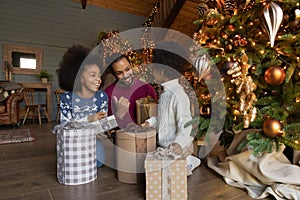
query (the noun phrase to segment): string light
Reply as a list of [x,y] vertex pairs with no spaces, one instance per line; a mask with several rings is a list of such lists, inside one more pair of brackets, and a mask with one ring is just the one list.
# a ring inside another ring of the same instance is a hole
[[143,55],[144,63],[151,63],[152,52],[155,45],[153,41],[153,40],[150,39],[150,36],[149,31],[155,16],[158,12],[158,9],[160,5],[161,0],[157,0],[155,3],[149,16],[145,23],[143,24],[145,27],[141,40],[143,48]]
[[154,16],[157,14],[158,10],[158,9],[160,5],[161,0],[157,0],[155,3],[149,16],[145,23],[143,25],[146,27],[151,27],[152,23],[154,19]]

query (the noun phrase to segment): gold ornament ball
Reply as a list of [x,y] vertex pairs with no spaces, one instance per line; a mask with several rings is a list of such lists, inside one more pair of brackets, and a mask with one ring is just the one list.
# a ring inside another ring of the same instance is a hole
[[233,48],[234,47],[230,44],[229,44],[225,46],[225,49],[231,51]]
[[263,131],[266,136],[273,138],[277,136],[278,136],[282,135],[283,131],[282,133],[282,127],[281,123],[277,120],[273,119],[268,119],[270,120],[266,120],[263,124]]
[[203,116],[209,116],[211,114],[210,109],[210,105],[204,105],[200,107],[200,115]]
[[264,78],[264,79],[268,84],[273,85],[278,85],[282,84],[285,78],[285,72],[283,68],[274,66],[269,68],[265,71]]
[[238,109],[234,109],[233,111],[233,115],[237,116],[240,115],[240,111]]

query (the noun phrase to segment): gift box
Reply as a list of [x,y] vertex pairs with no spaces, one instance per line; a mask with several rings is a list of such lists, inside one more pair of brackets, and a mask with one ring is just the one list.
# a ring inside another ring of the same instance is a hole
[[155,151],[156,147],[156,130],[152,128],[137,126],[139,125],[130,124],[127,128],[120,130],[116,131],[116,158],[117,174],[118,180],[124,183],[135,184],[139,183],[144,182],[145,178],[144,167],[144,162],[147,152]]
[[85,124],[85,125],[79,123],[75,124],[73,123],[69,123],[65,125],[57,125],[54,129],[56,134],[57,144],[57,179],[60,184],[71,185],[78,185],[88,183],[93,181],[97,178],[96,157],[96,139],[95,126],[90,124],[89,125]]
[[298,165],[300,166],[300,150],[294,150],[293,157],[293,164]]
[[288,158],[291,163],[295,165],[299,165],[300,167],[300,150],[296,150],[291,147],[287,146],[286,146],[283,152],[284,155]]
[[202,146],[203,148],[206,144],[204,140],[206,139],[202,138],[204,139],[200,138],[198,139],[194,139],[193,142],[193,152],[192,154],[197,157],[199,157],[199,152],[201,148]]
[[162,200],[187,200],[187,163],[186,159],[181,157],[177,159],[172,158],[168,157],[164,157],[160,158],[156,157],[154,153],[148,153],[145,160],[146,178],[146,200],[151,200],[155,199]]
[[145,98],[143,98],[136,100],[137,119],[137,124],[139,124],[139,125],[144,122],[152,116],[156,116],[157,114],[157,101],[152,99],[149,97]]

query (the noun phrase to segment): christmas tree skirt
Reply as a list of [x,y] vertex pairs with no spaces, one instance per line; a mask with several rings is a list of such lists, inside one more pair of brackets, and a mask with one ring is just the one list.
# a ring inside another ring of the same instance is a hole
[[245,189],[250,197],[256,199],[266,198],[267,196],[271,195],[278,199],[300,199],[300,167],[292,164],[290,162],[283,153],[284,146],[278,152],[266,153],[260,156],[254,157],[250,150],[226,157],[224,161],[220,162],[216,157],[208,157],[208,166],[221,175],[222,175],[226,183],[235,187]]
[[17,143],[26,142],[30,142],[35,140],[35,136],[31,133],[29,129],[14,129],[10,130],[1,130],[0,133],[0,144],[6,144]]

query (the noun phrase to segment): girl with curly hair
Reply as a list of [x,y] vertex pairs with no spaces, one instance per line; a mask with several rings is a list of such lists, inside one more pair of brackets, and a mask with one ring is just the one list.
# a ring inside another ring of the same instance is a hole
[[[68,49],[64,55],[57,71],[60,88],[67,91],[60,95],[60,106],[61,116],[60,121],[63,125],[70,121],[87,122],[93,122],[101,119],[107,116],[108,104],[108,97],[106,93],[99,89],[102,81],[101,78],[101,60],[99,56],[91,52],[91,50],[81,45],[74,45]],[[97,138],[96,148],[97,166],[100,167],[104,162],[105,152],[102,143]]]

